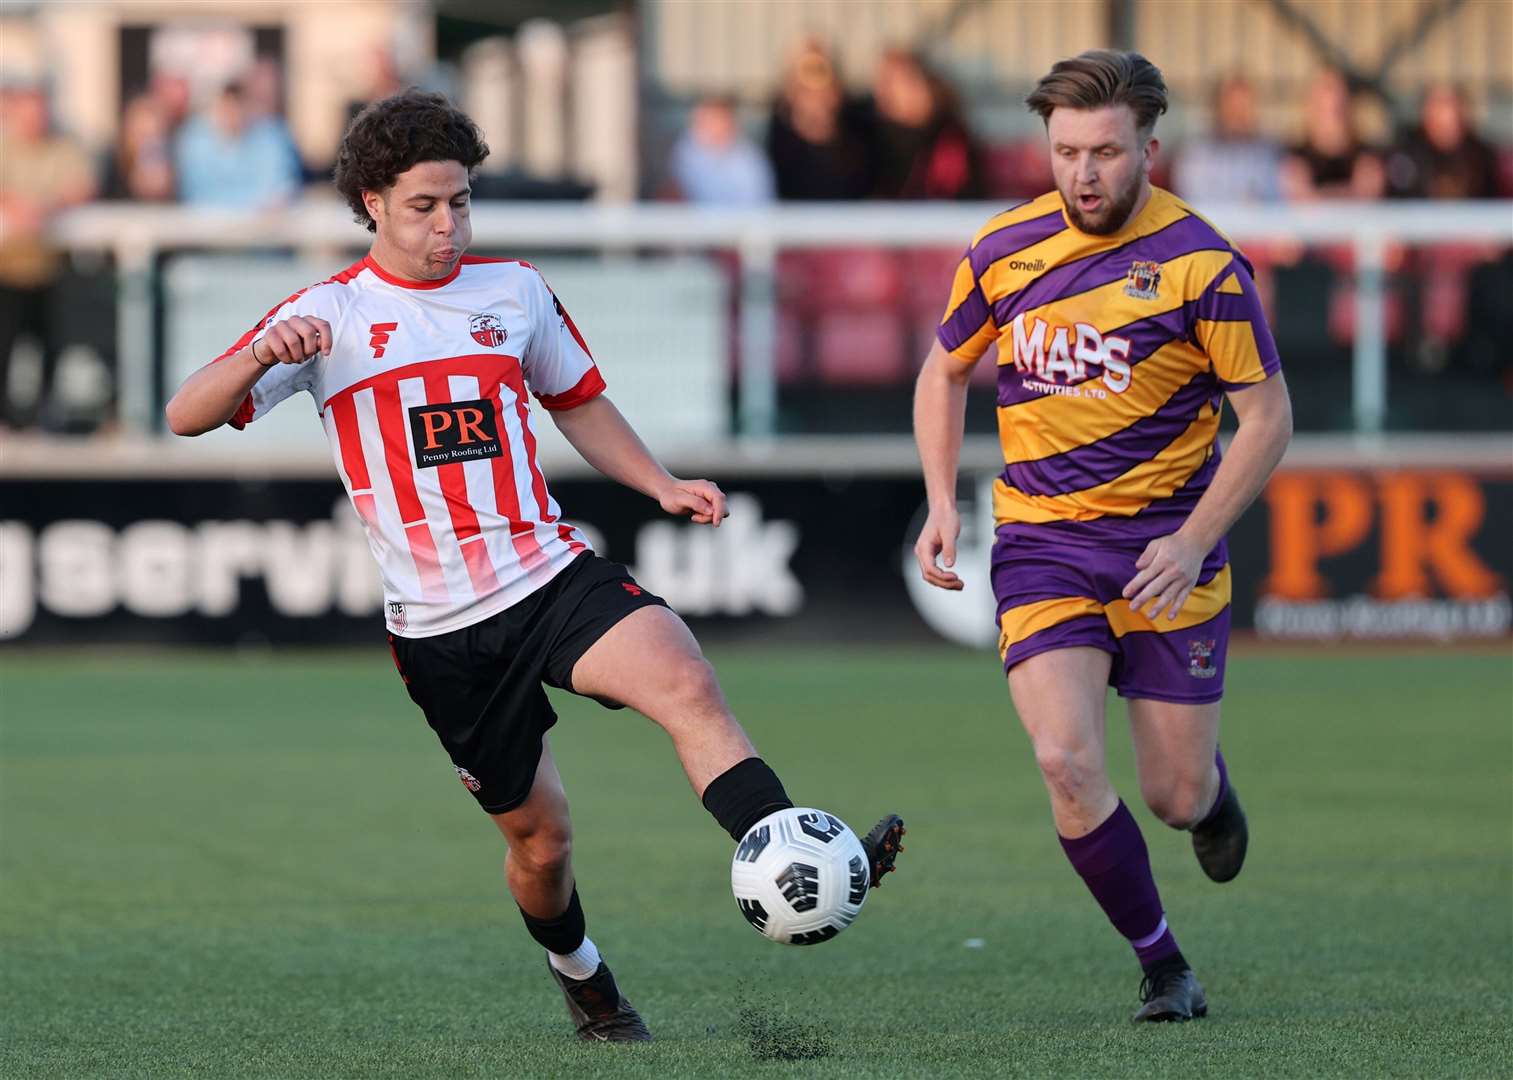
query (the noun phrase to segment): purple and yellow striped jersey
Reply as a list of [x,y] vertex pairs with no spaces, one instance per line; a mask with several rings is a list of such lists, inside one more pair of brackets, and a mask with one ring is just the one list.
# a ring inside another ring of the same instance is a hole
[[1096,539],[1147,539],[1174,530],[1197,503],[1218,464],[1217,434],[1223,393],[1262,381],[1279,370],[1279,360],[1246,259],[1219,231],[1170,193],[1157,188],[1139,214],[1116,234],[1087,235],[1067,223],[1060,194],[1053,192],[996,216],[979,232],[956,271],[949,307],[937,332],[941,345],[958,361],[971,365],[998,344],[998,428],[1006,465],[995,485],[994,508],[998,524],[1063,526]]

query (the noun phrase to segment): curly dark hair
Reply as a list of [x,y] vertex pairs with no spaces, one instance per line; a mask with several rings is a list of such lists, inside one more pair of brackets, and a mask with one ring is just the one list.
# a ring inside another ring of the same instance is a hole
[[471,174],[490,152],[477,125],[442,94],[410,88],[366,106],[351,122],[341,141],[334,170],[334,185],[350,206],[357,220],[371,232],[377,228],[362,199],[365,191],[381,192],[391,186],[397,177],[417,164],[432,161],[458,161]]

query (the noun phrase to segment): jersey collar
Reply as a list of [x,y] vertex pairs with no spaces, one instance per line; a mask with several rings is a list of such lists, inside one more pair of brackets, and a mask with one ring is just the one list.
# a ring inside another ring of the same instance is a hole
[[459,259],[451,272],[443,278],[431,280],[412,280],[397,276],[385,270],[368,253],[361,262],[381,280],[392,285],[408,289],[421,290],[430,290],[439,288],[449,284],[457,278],[463,264],[463,259]]

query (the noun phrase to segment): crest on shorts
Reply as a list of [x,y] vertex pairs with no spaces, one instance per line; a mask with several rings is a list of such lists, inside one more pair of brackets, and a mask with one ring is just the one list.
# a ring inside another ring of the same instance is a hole
[[456,772],[461,783],[471,792],[477,793],[482,787],[481,782],[474,777],[468,770],[459,766],[454,766]]
[[1189,643],[1189,672],[1192,677],[1200,679],[1212,678],[1218,673],[1214,657],[1216,643],[1215,639],[1192,639]]
[[481,345],[488,348],[495,348],[503,345],[507,337],[507,333],[498,315],[491,312],[475,313],[470,316],[470,334]]
[[1157,298],[1162,272],[1162,265],[1157,261],[1136,261],[1132,262],[1123,292],[1133,298],[1149,300]]

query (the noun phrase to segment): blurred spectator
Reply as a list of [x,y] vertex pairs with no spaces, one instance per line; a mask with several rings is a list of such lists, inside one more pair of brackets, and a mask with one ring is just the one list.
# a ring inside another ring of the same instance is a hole
[[1457,88],[1439,83],[1428,88],[1422,102],[1418,124],[1401,138],[1388,158],[1387,175],[1391,193],[1399,197],[1449,199],[1493,198],[1497,195],[1498,173],[1495,151],[1471,129],[1465,100]]
[[1289,150],[1283,166],[1283,186],[1289,198],[1302,201],[1324,198],[1372,199],[1381,197],[1385,188],[1385,175],[1379,156],[1359,138],[1354,116],[1351,93],[1343,72],[1326,68],[1318,74],[1311,85],[1303,108],[1304,118],[1304,140]]
[[240,209],[260,209],[287,203],[298,193],[302,169],[290,134],[279,116],[258,118],[250,113],[245,87],[236,81],[224,87],[207,108],[186,122],[177,137],[174,156],[181,197],[187,204]]
[[1278,143],[1260,134],[1252,84],[1243,75],[1234,75],[1220,82],[1213,97],[1213,131],[1210,137],[1185,145],[1177,155],[1173,170],[1173,183],[1178,195],[1193,203],[1270,202],[1282,199],[1282,149]]
[[191,92],[189,79],[184,73],[166,70],[160,70],[153,75],[148,86],[147,94],[164,120],[169,134],[173,135],[188,118],[190,110]]
[[983,194],[982,170],[979,150],[968,132],[957,97],[948,85],[926,67],[918,55],[903,49],[890,49],[883,55],[874,79],[873,104],[875,111],[873,196],[885,199],[955,199],[978,198]]
[[365,52],[365,78],[363,82],[364,89],[361,95],[348,100],[345,111],[347,126],[369,104],[391,96],[407,88],[410,84],[402,75],[394,53],[387,45],[376,43],[369,46]]
[[761,151],[740,128],[733,99],[718,95],[705,98],[694,107],[687,129],[673,148],[671,156],[671,176],[685,200],[698,204],[736,206],[752,206],[772,202],[775,192],[771,165]]
[[774,104],[767,134],[767,152],[773,168],[778,196],[785,200],[840,200],[865,198],[872,189],[865,108],[848,99],[828,49],[816,40],[802,42],[787,70],[779,96]]
[[[39,86],[26,85],[0,89],[0,425],[26,427],[45,417],[59,345],[57,334],[63,324],[55,289],[64,267],[64,254],[46,239],[45,230],[57,212],[90,199],[96,187],[90,156],[72,139],[51,130],[46,92]],[[41,348],[41,382],[34,401],[23,408],[12,396],[10,363],[17,340],[25,334],[38,340]]]
[[176,185],[173,169],[169,119],[154,96],[143,92],[128,102],[122,116],[120,134],[115,148],[108,161],[102,197],[110,199],[146,201],[169,201],[175,197]]

